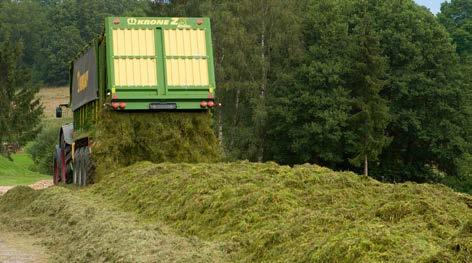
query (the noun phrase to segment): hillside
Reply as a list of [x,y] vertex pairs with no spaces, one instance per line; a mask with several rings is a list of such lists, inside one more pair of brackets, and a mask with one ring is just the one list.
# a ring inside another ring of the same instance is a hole
[[[45,88],[41,88],[37,96],[40,100],[44,108],[44,119],[55,119],[55,113],[56,107],[61,104],[65,104],[69,103],[69,87],[49,87]],[[64,108],[64,118],[73,117],[70,111]]]
[[13,156],[14,161],[12,162],[0,155],[0,186],[19,185],[26,185],[37,182],[37,181],[46,179],[50,179],[50,177],[33,172],[29,170],[29,166],[33,164],[30,158],[25,154],[18,154]]
[[[316,166],[307,165],[291,168],[270,163],[264,164],[241,163],[215,164],[154,164],[146,162],[115,171],[90,188],[78,191],[56,188],[37,193],[21,187],[0,199],[0,211],[5,212],[0,222],[36,233],[47,233],[44,243],[64,253],[70,261],[97,260],[104,251],[121,251],[109,259],[126,261],[126,255],[148,255],[141,258],[144,263],[154,260],[161,252],[167,256],[165,261],[191,262],[191,259],[239,262],[472,262],[472,196],[457,193],[444,186],[409,184],[386,184],[351,173],[340,173]],[[133,233],[128,242],[120,238],[123,232]],[[87,239],[80,238],[72,233],[87,233]],[[72,247],[79,247],[75,253],[67,252]],[[118,243],[113,247],[108,246],[113,240]],[[57,246],[57,236],[62,240]],[[147,244],[139,247],[131,244]],[[42,230],[34,231],[40,225]]]

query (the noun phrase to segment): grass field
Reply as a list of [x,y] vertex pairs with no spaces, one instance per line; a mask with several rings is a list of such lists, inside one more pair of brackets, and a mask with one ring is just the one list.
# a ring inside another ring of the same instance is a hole
[[23,185],[28,185],[34,183],[38,181],[52,178],[50,176],[44,175],[30,171],[29,168],[33,163],[29,156],[23,152],[19,154],[13,155],[13,163],[4,157],[0,156],[0,186]]
[[[38,98],[42,101],[41,102],[44,107],[44,114],[43,119],[55,119],[55,110],[58,105],[66,103],[69,103],[69,87],[46,87],[41,89],[38,94]],[[66,118],[71,118],[72,116],[70,110],[63,108],[63,116]]]

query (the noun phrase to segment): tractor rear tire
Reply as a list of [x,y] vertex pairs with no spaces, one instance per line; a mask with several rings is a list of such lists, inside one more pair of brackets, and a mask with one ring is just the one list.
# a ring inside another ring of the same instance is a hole
[[79,185],[80,179],[80,153],[79,149],[77,149],[74,154],[73,169],[73,178],[72,183],[75,185]]
[[60,152],[60,164],[59,162],[60,168],[60,175],[59,180],[60,178],[60,183],[66,184],[67,182],[67,167],[65,150],[63,149],[61,149]]
[[85,186],[89,184],[94,171],[94,166],[91,157],[90,152],[88,147],[82,147],[77,149],[74,155],[74,161],[73,183],[78,186]]
[[83,178],[85,173],[84,168],[84,148],[79,148],[78,151],[78,165],[77,163],[78,169],[77,186],[83,186]]

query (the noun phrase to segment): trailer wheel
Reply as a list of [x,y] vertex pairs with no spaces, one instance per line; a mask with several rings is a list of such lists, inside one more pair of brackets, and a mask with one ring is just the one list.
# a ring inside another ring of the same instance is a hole
[[82,172],[83,170],[82,177],[82,186],[85,186],[89,184],[92,177],[94,171],[94,167],[93,163],[91,159],[90,149],[89,147],[85,147],[82,151]]

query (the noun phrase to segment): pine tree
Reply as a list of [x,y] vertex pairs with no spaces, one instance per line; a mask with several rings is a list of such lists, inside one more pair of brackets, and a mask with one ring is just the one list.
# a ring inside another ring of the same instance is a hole
[[386,135],[386,129],[390,119],[389,110],[386,100],[382,98],[380,94],[386,83],[386,73],[387,65],[386,60],[381,54],[379,37],[374,30],[373,18],[368,10],[371,4],[372,0],[367,0],[356,3],[354,12],[359,12],[358,16],[353,16],[355,26],[353,30],[354,47],[353,51],[353,67],[352,74],[350,78],[351,95],[353,96],[353,110],[354,114],[350,117],[351,126],[354,130],[355,138],[351,142],[356,155],[350,160],[355,166],[359,166],[363,163],[365,176],[368,176],[369,172],[368,166],[369,160],[376,160],[382,152],[383,148],[390,143],[390,139]]
[[20,147],[35,136],[38,131],[38,126],[42,112],[42,107],[38,99],[34,98],[39,89],[31,85],[31,73],[21,65],[22,52],[23,48],[21,43],[7,40],[0,43],[0,140],[0,153],[9,157],[11,146]]

